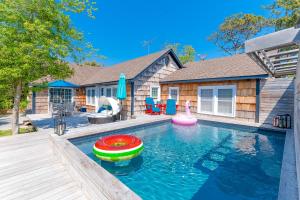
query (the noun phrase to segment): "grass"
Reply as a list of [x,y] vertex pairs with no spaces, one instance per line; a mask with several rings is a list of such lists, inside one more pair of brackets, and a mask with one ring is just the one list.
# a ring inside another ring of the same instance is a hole
[[[34,127],[28,127],[24,128],[20,128],[19,130],[19,133],[22,134],[26,133],[35,132],[36,130],[36,128]],[[12,133],[11,129],[7,130],[0,130],[0,137],[5,136],[13,135],[12,134]]]

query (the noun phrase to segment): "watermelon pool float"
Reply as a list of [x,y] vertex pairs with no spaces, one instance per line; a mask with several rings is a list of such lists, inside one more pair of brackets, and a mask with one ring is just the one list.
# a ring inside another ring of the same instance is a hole
[[140,139],[135,136],[129,135],[125,135],[121,134],[123,135],[116,135],[106,136],[96,141],[93,148],[93,152],[95,156],[102,160],[113,162],[120,161],[128,160],[133,158],[139,155],[142,151],[144,147],[143,148],[143,143]]

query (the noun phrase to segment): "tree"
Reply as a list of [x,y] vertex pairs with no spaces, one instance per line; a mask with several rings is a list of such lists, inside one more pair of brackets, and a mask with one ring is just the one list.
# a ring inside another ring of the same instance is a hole
[[279,30],[291,27],[296,25],[297,20],[300,18],[300,0],[276,0],[274,3],[268,6],[264,7],[270,11],[271,11],[272,16],[268,19],[271,21],[269,22],[273,24],[276,30]]
[[274,0],[273,4],[263,7],[270,11],[270,15],[266,17],[250,14],[237,14],[227,17],[224,21],[219,27],[217,31],[211,35],[208,39],[221,49],[226,53],[230,55],[240,53],[244,51],[244,42],[260,33],[264,28],[271,27],[275,28],[275,30],[279,30],[291,27],[296,25],[297,20],[300,16],[300,0]]
[[180,43],[170,43],[165,45],[164,49],[171,49],[177,54],[179,59],[182,63],[182,64],[186,64],[186,63],[195,61],[196,54],[196,50],[190,45],[186,45],[182,47]]
[[244,42],[254,36],[262,30],[268,23],[262,16],[257,16],[250,14],[241,14],[241,13],[226,18],[224,22],[220,25],[218,31],[212,34],[207,40],[211,41],[225,52],[230,55],[239,53],[243,52],[244,48]]
[[[11,94],[13,98],[12,133],[18,135],[19,127],[19,116],[20,104],[22,97],[28,90],[28,85],[32,82],[48,75],[56,79],[62,79],[72,74],[72,70],[68,67],[68,63],[64,60],[71,57],[76,61],[80,61],[83,57],[81,53],[85,50],[83,34],[75,29],[71,22],[68,12],[79,13],[87,11],[88,15],[93,17],[92,13],[96,10],[93,2],[86,0],[4,0],[0,2],[0,85],[10,86]],[[91,47],[88,43],[86,47]]]

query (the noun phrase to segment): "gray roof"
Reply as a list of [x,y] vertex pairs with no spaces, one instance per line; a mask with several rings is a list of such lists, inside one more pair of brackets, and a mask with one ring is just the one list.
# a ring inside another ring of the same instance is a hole
[[199,81],[220,80],[224,79],[229,80],[248,78],[252,76],[267,76],[267,72],[254,61],[246,54],[240,54],[232,56],[214,59],[197,62],[193,62],[186,64],[184,68],[180,69],[163,79],[161,82],[186,82]]
[[167,49],[161,51],[131,60],[118,64],[108,67],[88,67],[76,65],[70,65],[74,69],[74,73],[72,77],[66,80],[73,83],[80,85],[91,85],[99,83],[106,83],[118,81],[120,74],[124,73],[127,79],[133,79],[142,72],[153,63],[163,56],[169,53],[174,59],[177,63],[180,68],[181,64],[176,56],[172,50]]

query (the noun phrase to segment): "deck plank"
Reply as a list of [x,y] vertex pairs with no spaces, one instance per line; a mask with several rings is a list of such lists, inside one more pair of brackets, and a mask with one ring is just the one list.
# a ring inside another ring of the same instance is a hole
[[81,189],[78,181],[72,177],[68,171],[68,169],[54,153],[52,145],[50,145],[49,135],[45,134],[29,134],[25,136],[14,136],[0,139],[0,200],[12,200],[47,199],[86,199],[85,195]]

